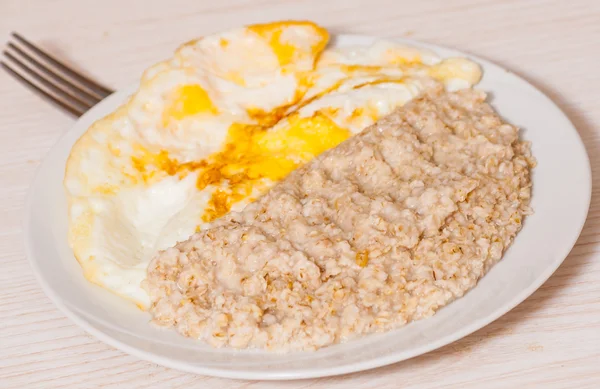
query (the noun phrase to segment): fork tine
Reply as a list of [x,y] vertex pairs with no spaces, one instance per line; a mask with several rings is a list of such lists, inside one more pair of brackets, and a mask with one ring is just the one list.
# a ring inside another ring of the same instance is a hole
[[60,88],[43,77],[37,73],[24,63],[10,53],[4,50],[3,54],[14,63],[22,70],[34,78],[39,82],[49,89],[50,91],[68,101],[71,105],[78,106],[85,111],[91,108],[96,103],[88,103]]
[[78,117],[82,116],[85,110],[80,110],[75,108],[60,100],[56,97],[45,91],[25,78],[9,66],[4,62],[0,60],[0,66],[6,70],[10,74],[18,80],[24,84],[36,93],[40,94],[43,97],[74,115],[74,116]]
[[[97,104],[102,98],[91,94],[65,79],[51,70],[31,56],[9,41],[8,47],[17,53],[28,62],[36,67],[44,74],[68,89],[74,91],[78,95],[86,100],[93,105]],[[15,56],[11,56],[11,60],[17,61]],[[10,52],[4,51],[5,55],[9,56]],[[39,79],[36,74],[31,74],[35,77]]]
[[106,97],[114,92],[108,88],[103,86],[80,74],[71,69],[48,54],[38,48],[16,32],[12,32],[12,36],[27,47],[29,49],[41,57],[66,74],[75,79],[82,85],[98,94],[102,97]]

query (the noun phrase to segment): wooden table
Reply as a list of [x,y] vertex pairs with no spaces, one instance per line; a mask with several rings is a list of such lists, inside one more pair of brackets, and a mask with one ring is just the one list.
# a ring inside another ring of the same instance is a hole
[[[411,360],[375,370],[333,378],[277,383],[234,381],[186,374],[139,360],[94,339],[70,321],[46,297],[35,280],[24,254],[21,222],[25,196],[35,168],[58,137],[73,124],[73,119],[35,96],[2,72],[0,76],[0,388],[186,388],[244,388],[248,387],[291,388],[521,388],[568,389],[600,388],[600,199],[595,189],[588,221],[574,250],[550,280],[538,292],[501,319],[452,345]],[[369,34],[387,38],[407,37],[457,48],[488,58],[527,78],[556,102],[567,113],[582,135],[592,162],[595,182],[598,178],[600,163],[600,6],[599,0],[505,0],[409,1],[387,0],[233,0],[227,1],[189,0],[149,1],[3,0],[0,4],[0,37],[6,39],[10,30],[18,31],[97,79],[116,88],[135,81],[146,67],[170,55],[179,43],[201,35],[249,23],[279,19],[311,19],[336,32]]]

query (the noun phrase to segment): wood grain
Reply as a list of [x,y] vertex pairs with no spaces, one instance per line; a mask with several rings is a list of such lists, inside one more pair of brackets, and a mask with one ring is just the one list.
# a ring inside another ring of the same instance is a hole
[[147,1],[5,0],[0,3],[0,37],[7,37],[10,30],[18,31],[90,75],[116,88],[136,80],[147,66],[170,55],[176,45],[191,38],[247,23],[279,19],[312,19],[334,31],[368,34],[391,38],[403,36],[457,48],[490,59],[527,78],[548,95],[566,112],[581,133],[591,159],[595,185],[589,217],[576,247],[552,278],[530,298],[496,322],[449,346],[411,360],[375,370],[338,377],[280,383],[234,381],[187,374],[138,360],[90,337],[59,312],[40,289],[24,256],[21,220],[26,192],[36,166],[59,136],[74,122],[2,73],[0,77],[0,388],[223,388],[400,388],[600,388],[600,203],[598,179],[600,164],[600,70],[600,2],[596,0],[461,0],[407,1],[385,0],[314,0]]

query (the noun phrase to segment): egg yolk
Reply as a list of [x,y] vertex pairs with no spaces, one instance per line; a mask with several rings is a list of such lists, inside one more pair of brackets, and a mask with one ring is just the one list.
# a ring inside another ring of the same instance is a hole
[[178,120],[185,118],[185,117],[201,113],[218,114],[218,110],[211,100],[207,92],[198,84],[183,85],[176,90],[171,104],[165,111],[163,115],[164,121],[167,122],[172,118]]
[[282,42],[281,38],[282,30],[272,31],[269,43],[276,55],[281,66],[289,65],[292,61],[296,50],[296,47],[289,43]]
[[310,54],[318,53],[322,51],[327,43],[329,36],[326,30],[310,22],[275,22],[277,23],[258,24],[247,27],[249,30],[259,35],[268,42],[276,56],[281,66],[285,66],[290,64],[295,60],[298,55],[298,48],[289,42],[282,40],[282,34],[285,29],[291,26],[303,26],[311,28],[316,31],[320,38],[310,49]]
[[134,145],[135,154],[131,156],[132,166],[138,174],[130,174],[125,171],[122,173],[130,179],[132,183],[137,183],[140,178],[143,183],[152,183],[162,178],[159,172],[163,172],[171,176],[177,175],[181,178],[185,177],[190,172],[195,171],[207,165],[206,160],[181,163],[176,159],[172,158],[166,150],[161,150],[157,153],[152,152],[141,145]]
[[351,136],[350,131],[339,127],[329,117],[317,111],[313,116],[301,118],[296,114],[289,117],[287,126],[274,131],[258,125],[235,124],[230,127],[226,145],[222,151],[212,156],[206,168],[201,171],[196,185],[199,190],[227,179],[229,186],[227,190],[219,189],[214,192],[203,217],[204,222],[211,221],[229,212],[234,203],[250,195],[254,186],[263,179],[275,181],[281,180],[301,164],[310,160],[326,150],[334,147]]
[[328,149],[337,145],[346,139],[350,136],[350,132],[337,126],[332,120],[318,111],[313,117],[304,118],[300,118],[295,115],[289,119],[289,126],[281,130],[262,133],[257,136],[256,142],[260,149],[265,151],[267,155],[294,155],[303,160],[315,157]]

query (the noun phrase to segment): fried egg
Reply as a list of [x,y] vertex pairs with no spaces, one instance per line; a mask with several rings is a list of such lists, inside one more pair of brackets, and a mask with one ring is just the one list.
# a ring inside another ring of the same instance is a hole
[[64,181],[69,207],[69,241],[87,279],[135,303],[142,309],[148,308],[149,298],[141,286],[149,262],[158,251],[169,247],[231,211],[240,210],[296,168],[324,151],[337,145],[437,83],[443,83],[450,90],[470,87],[479,81],[481,73],[478,65],[464,58],[441,59],[433,52],[385,41],[364,47],[328,48],[328,31],[312,22],[285,21],[244,27],[194,40],[179,47],[172,58],[151,67],[143,73],[138,90],[116,111],[93,124],[72,148],[67,164]]

